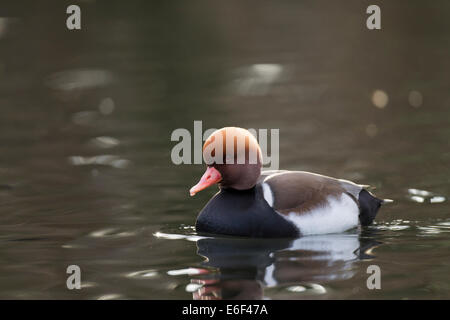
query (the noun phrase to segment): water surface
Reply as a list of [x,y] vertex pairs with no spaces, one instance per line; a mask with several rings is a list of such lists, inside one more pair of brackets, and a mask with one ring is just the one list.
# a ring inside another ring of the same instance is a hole
[[[449,4],[444,1],[399,1],[382,5],[382,31],[370,31],[365,28],[365,2],[296,1],[229,1],[225,4],[200,1],[151,2],[147,1],[87,1],[82,3],[82,31],[68,31],[65,27],[65,4],[59,1],[18,3],[13,1],[0,4],[0,298],[59,299],[217,299],[221,298],[274,299],[427,299],[450,298],[450,186],[450,136],[449,53],[450,33]],[[170,159],[172,131],[180,127],[193,131],[193,120],[202,120],[204,129],[233,125],[248,128],[280,128],[280,168],[294,170],[306,170],[373,185],[378,196],[393,199],[394,203],[382,208],[373,226],[336,235],[321,235],[292,240],[257,240],[223,237],[202,238],[193,231],[196,215],[215,191],[212,187],[191,198],[188,191],[203,173],[203,165],[174,165]],[[79,264],[82,274],[82,290],[66,289],[66,266]],[[378,265],[382,273],[381,290],[367,290],[366,282],[369,265]]]

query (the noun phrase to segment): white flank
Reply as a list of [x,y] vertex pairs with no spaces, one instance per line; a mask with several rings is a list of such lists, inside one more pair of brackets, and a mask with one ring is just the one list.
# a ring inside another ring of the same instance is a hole
[[348,195],[344,194],[339,197],[329,197],[325,205],[316,208],[307,213],[301,214],[294,212],[292,212],[287,215],[281,215],[291,222],[299,229],[301,235],[326,234],[331,233],[340,233],[358,226],[359,209],[355,202]]
[[267,183],[263,183],[262,185],[263,193],[264,198],[269,205],[269,206],[273,207],[273,201],[274,203],[273,194],[271,190],[270,187]]

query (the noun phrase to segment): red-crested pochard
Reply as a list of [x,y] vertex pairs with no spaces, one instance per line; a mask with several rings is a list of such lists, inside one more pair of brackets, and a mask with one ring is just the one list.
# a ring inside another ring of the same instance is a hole
[[233,127],[226,127],[212,133],[205,142],[203,148],[203,156],[207,166],[206,171],[197,184],[190,189],[191,196],[208,187],[217,183],[221,189],[206,205],[199,214],[196,223],[197,232],[256,237],[295,237],[313,234],[338,233],[363,225],[368,225],[372,223],[383,200],[376,198],[361,185],[348,181],[302,171],[273,170],[261,172],[262,158],[261,150],[255,137],[245,129]]

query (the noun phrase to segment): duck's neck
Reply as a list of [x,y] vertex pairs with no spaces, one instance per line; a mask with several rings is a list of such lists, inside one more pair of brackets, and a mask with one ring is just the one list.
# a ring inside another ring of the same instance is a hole
[[254,193],[256,189],[256,186],[254,186],[252,187],[247,189],[243,189],[241,190],[229,187],[220,187],[220,190],[232,193],[238,193],[242,194],[247,193]]

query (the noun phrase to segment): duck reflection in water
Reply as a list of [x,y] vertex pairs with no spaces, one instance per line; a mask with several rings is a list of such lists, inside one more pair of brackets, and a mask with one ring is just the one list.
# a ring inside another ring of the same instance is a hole
[[197,241],[198,254],[205,258],[203,265],[217,271],[191,279],[191,282],[202,286],[193,295],[194,299],[210,300],[215,299],[264,299],[264,289],[286,285],[292,286],[311,283],[324,283],[352,278],[357,271],[352,265],[359,260],[374,258],[366,252],[381,243],[363,233],[361,234],[351,233],[310,236],[294,239],[254,239],[232,238],[204,238]]

